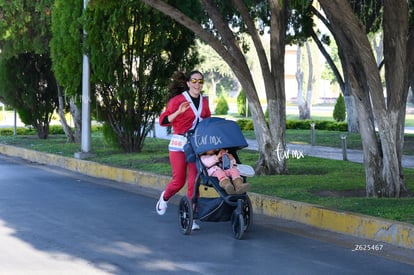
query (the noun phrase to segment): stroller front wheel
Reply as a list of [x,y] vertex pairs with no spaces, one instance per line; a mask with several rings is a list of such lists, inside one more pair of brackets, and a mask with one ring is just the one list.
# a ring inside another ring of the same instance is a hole
[[244,218],[242,214],[241,213],[237,214],[236,212],[238,211],[234,211],[231,218],[231,222],[233,234],[234,238],[239,240],[242,238],[244,231],[245,227],[244,226]]
[[245,232],[249,230],[253,222],[253,211],[252,204],[250,199],[246,194],[246,198],[243,203],[243,207],[244,223],[244,230]]
[[184,235],[188,235],[190,234],[192,230],[193,218],[194,215],[193,210],[192,203],[188,197],[186,196],[185,196],[181,198],[179,205],[178,217],[179,225],[181,231]]

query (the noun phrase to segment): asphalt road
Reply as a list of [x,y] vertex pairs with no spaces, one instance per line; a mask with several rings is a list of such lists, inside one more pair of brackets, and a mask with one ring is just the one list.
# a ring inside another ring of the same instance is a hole
[[[89,177],[50,166],[41,165],[0,155],[0,274],[192,274],[401,274],[412,274],[414,267],[414,255],[413,251],[323,231],[287,221],[256,215],[251,230],[245,233],[242,240],[233,239],[229,222],[214,223],[201,221],[201,230],[184,237],[179,231],[176,205],[172,201],[165,216],[158,216],[155,211],[155,203],[158,192]],[[376,245],[377,250],[367,251],[368,245]]]

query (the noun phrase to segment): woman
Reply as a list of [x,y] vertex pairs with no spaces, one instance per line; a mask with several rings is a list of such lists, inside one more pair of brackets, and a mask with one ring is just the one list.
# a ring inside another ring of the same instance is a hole
[[[187,167],[188,169],[188,178],[187,182],[188,186],[187,195],[191,199],[194,193],[194,188],[197,171],[195,163],[187,163],[183,147],[187,140],[185,136],[186,132],[192,129],[203,119],[211,116],[207,98],[202,96],[201,92],[203,85],[203,76],[201,72],[197,71],[193,71],[186,77],[181,71],[174,74],[170,90],[172,94],[168,102],[165,110],[160,116],[159,121],[161,126],[172,126],[173,134],[169,146],[169,153],[172,172],[172,179],[167,185],[156,205],[156,210],[159,215],[164,215],[167,209],[167,202],[173,196],[184,186],[187,175]],[[200,228],[194,221],[192,229],[196,230]]]

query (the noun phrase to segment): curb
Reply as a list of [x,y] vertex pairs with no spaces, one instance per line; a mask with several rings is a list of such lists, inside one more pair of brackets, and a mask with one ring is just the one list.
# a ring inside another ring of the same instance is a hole
[[[335,211],[316,205],[293,201],[283,199],[249,192],[249,196],[255,213],[262,214],[271,217],[275,217],[302,223],[322,229],[367,239],[379,242],[383,242],[410,249],[414,249],[414,225],[407,223],[384,219],[343,211]],[[22,158],[37,163],[51,165],[59,167],[93,177],[111,180],[121,183],[126,183],[148,188],[159,190],[163,190],[170,179],[170,177],[129,169],[119,168],[95,163],[90,161],[71,158],[0,144],[0,153],[9,156]],[[200,190],[203,196],[214,196],[215,191],[211,189],[206,191]],[[185,196],[184,189],[178,193]]]

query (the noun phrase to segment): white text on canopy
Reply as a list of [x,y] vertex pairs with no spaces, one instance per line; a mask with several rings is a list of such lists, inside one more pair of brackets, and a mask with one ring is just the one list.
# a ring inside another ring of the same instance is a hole
[[195,133],[194,136],[195,146],[197,147],[209,145],[213,145],[216,146],[222,144],[221,136],[211,135],[206,135],[200,136]]

